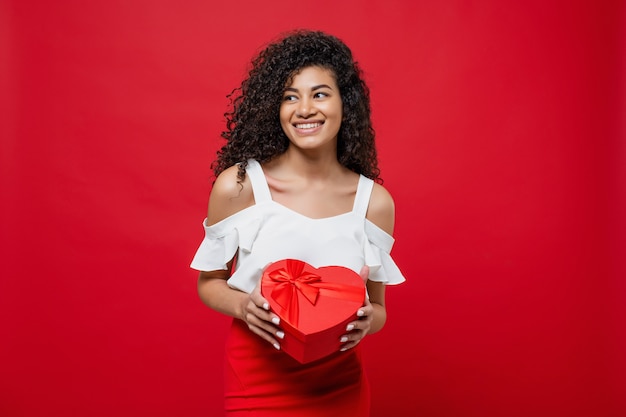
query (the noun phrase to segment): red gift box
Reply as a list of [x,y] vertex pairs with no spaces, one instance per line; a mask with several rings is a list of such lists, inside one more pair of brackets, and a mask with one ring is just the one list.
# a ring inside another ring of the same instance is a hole
[[261,293],[269,302],[271,310],[281,318],[280,326],[286,336],[280,341],[281,349],[301,363],[308,363],[339,351],[342,345],[339,338],[346,333],[346,326],[357,318],[356,313],[363,304],[365,296],[365,288],[362,278],[352,270],[339,266],[329,266],[316,268],[302,261],[291,259],[286,259],[270,264],[263,272],[261,284]]

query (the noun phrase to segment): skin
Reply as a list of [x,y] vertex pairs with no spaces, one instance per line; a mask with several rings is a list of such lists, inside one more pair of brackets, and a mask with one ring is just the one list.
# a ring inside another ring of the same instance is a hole
[[[264,165],[263,169],[274,201],[311,218],[326,218],[351,211],[356,191],[359,175],[342,166],[336,158],[337,136],[343,115],[341,99],[334,75],[331,71],[315,66],[305,68],[295,75],[285,90],[279,116],[284,131],[290,141],[287,151]],[[230,288],[225,281],[230,277],[232,259],[227,270],[201,272],[198,281],[198,292],[201,299],[210,308],[246,322],[250,330],[278,349],[283,336],[278,317],[270,311],[268,301],[262,297],[259,285],[249,294]],[[231,167],[222,172],[216,180],[210,196],[207,223],[211,225],[255,204],[252,189],[248,176],[242,183],[237,183],[237,167]],[[366,265],[359,273],[366,284],[369,296],[357,314],[359,318],[348,325],[345,334],[341,339],[343,350],[352,349],[367,335],[375,333],[384,327],[386,317],[384,284],[367,280],[369,271]],[[394,204],[391,196],[380,184],[374,184],[366,218],[389,234],[393,235],[394,219]]]

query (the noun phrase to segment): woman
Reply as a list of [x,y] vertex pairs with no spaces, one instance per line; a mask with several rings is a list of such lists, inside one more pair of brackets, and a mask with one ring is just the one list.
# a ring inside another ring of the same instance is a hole
[[[227,116],[227,129],[222,135],[227,141],[213,166],[217,178],[212,189],[205,227],[206,235],[192,263],[192,267],[199,270],[198,291],[201,299],[209,307],[234,318],[227,343],[225,367],[226,412],[232,416],[369,416],[369,387],[363,371],[358,345],[365,336],[379,331],[386,321],[385,285],[401,283],[404,278],[389,255],[393,243],[394,205],[391,196],[377,181],[379,176],[369,104],[369,92],[347,46],[335,37],[319,32],[297,31],[271,44],[254,59],[249,75],[232,97],[233,109]],[[358,313],[359,318],[348,325],[339,352],[303,366],[279,349],[283,334],[279,317],[270,310],[268,301],[261,295],[259,283],[263,269],[271,262],[288,258],[300,259],[314,266],[341,265],[360,273],[366,284],[368,295]]]

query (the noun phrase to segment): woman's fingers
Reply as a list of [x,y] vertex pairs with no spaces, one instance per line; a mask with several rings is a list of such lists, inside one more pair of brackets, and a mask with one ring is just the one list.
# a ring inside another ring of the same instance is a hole
[[280,349],[280,344],[278,340],[284,338],[284,333],[277,327],[280,323],[279,317],[273,313],[269,311],[269,304],[265,298],[261,296],[259,287],[256,287],[250,295],[248,302],[245,307],[245,312],[244,319],[251,331],[270,343],[277,349]]
[[343,344],[340,350],[343,351],[350,349],[357,345],[369,332],[373,318],[373,308],[370,302],[366,299],[364,306],[360,308],[357,312],[358,319],[348,324],[346,328],[346,333],[340,338],[340,342]]
[[277,339],[284,337],[284,334],[276,325],[280,323],[278,317],[271,313],[251,303],[251,304],[248,308],[245,319],[249,329],[271,344],[277,349],[280,349],[280,344]]
[[351,329],[345,335],[341,337],[340,342],[343,344],[340,350],[343,351],[350,349],[354,347],[364,338],[367,333],[369,329],[369,325],[363,327],[360,323],[358,324],[349,324],[347,329]]
[[265,340],[272,345],[275,349],[280,350],[280,344],[276,339],[272,337],[267,333],[255,327],[249,327],[252,332],[256,334],[260,337]]

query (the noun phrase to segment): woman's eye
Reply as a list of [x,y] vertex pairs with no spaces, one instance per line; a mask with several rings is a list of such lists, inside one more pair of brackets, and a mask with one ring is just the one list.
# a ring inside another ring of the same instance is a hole
[[283,101],[295,101],[297,98],[295,96],[291,95],[286,95],[288,96],[284,96]]
[[324,98],[328,96],[328,94],[323,92],[317,92],[316,94],[315,92],[314,98]]

